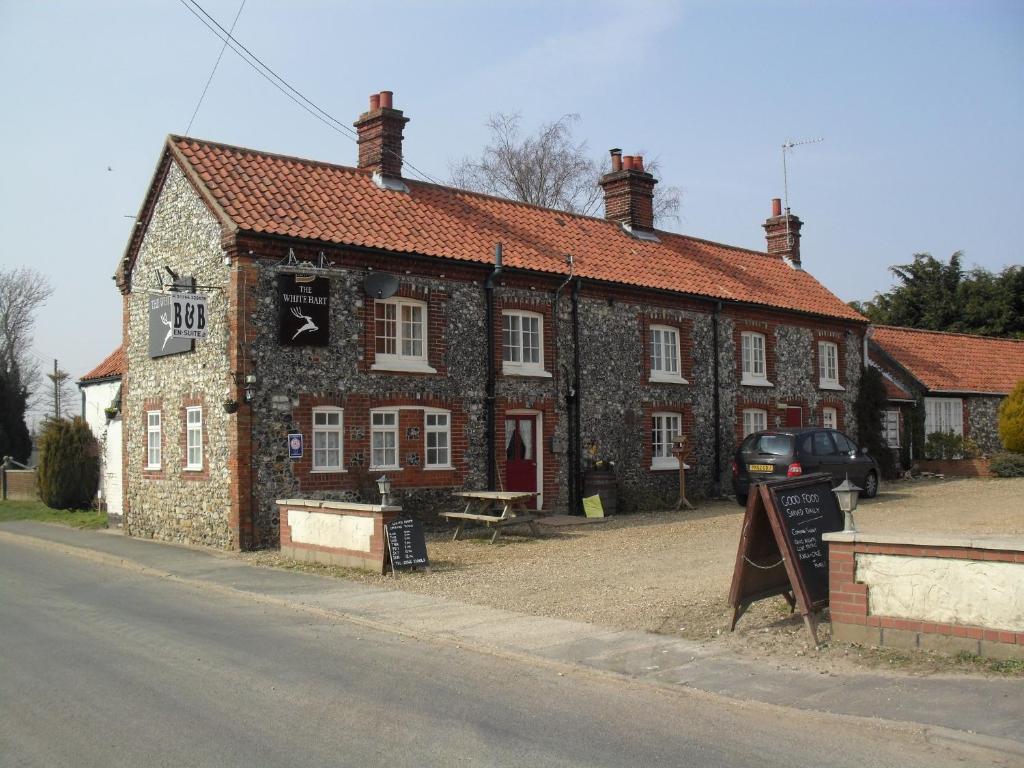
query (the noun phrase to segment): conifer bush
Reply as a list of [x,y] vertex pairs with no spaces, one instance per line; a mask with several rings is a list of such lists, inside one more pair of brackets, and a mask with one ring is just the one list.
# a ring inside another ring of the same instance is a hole
[[999,410],[998,428],[1000,437],[1004,447],[1008,451],[1018,453],[1024,453],[1024,380],[1020,380],[1002,403]]
[[90,508],[97,491],[99,482],[99,446],[85,421],[79,417],[71,419],[50,419],[46,423],[39,442],[39,461],[37,477],[40,498],[49,508],[60,509]]

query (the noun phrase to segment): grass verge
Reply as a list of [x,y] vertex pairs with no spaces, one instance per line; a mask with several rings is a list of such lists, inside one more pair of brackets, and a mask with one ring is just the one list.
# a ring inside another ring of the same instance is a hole
[[30,520],[42,522],[62,524],[82,529],[100,529],[108,527],[106,513],[89,510],[57,510],[48,508],[41,501],[26,501],[0,500],[0,522],[5,522],[19,520]]

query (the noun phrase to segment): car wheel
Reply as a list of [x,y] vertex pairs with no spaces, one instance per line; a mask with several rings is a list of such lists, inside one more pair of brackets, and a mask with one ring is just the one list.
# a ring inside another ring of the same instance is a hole
[[745,508],[747,503],[747,494],[736,494],[736,501],[740,506]]
[[877,473],[874,471],[870,471],[865,479],[865,487],[862,494],[865,498],[872,498],[876,497],[879,489],[879,485]]

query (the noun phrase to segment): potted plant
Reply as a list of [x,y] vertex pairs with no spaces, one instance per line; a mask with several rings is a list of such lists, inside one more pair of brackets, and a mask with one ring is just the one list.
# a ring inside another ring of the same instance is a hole
[[229,398],[224,401],[222,405],[225,413],[230,414],[236,413],[239,407],[239,402],[235,399]]
[[117,416],[119,409],[113,405],[105,407],[104,411],[107,421],[113,420]]

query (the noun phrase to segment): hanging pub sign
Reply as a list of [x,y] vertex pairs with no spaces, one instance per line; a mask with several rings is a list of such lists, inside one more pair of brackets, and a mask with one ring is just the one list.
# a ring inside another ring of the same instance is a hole
[[153,358],[194,350],[194,339],[205,339],[207,335],[207,317],[206,296],[200,294],[172,292],[164,295],[150,295],[149,300],[149,356]]
[[330,282],[328,278],[309,275],[287,273],[278,275],[278,290],[280,297],[279,339],[281,344],[287,346],[326,346],[329,342],[329,296]]

